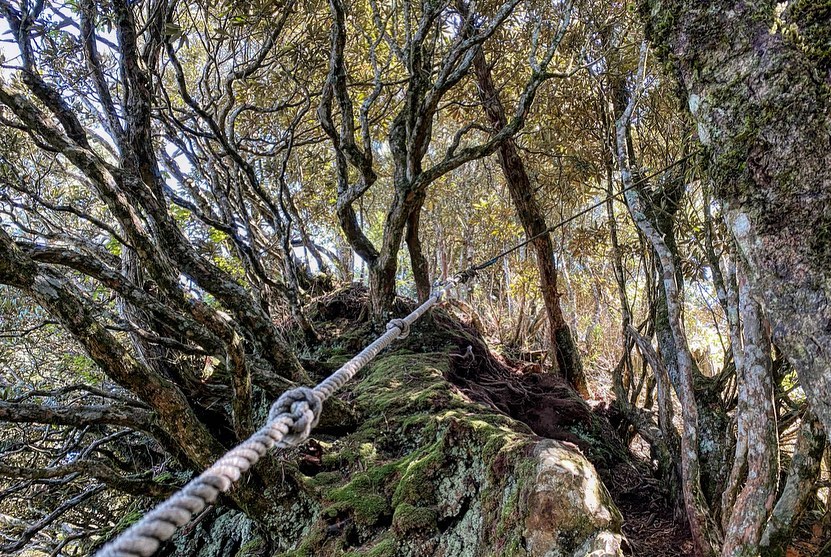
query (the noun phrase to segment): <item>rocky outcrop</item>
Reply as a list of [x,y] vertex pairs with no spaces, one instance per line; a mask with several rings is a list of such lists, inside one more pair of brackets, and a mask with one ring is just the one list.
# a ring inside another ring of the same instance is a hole
[[[286,500],[285,513],[265,525],[251,525],[242,515],[235,515],[240,535],[232,536],[237,542],[223,551],[231,556],[264,555],[286,557],[360,555],[379,557],[437,556],[456,557],[511,556],[560,557],[600,557],[621,555],[620,515],[592,465],[574,444],[538,437],[525,425],[470,399],[446,380],[459,341],[449,318],[432,315],[420,322],[405,341],[379,357],[341,396],[360,418],[348,434],[329,435],[326,428],[316,430],[316,439],[286,455],[283,482],[296,486],[297,493]],[[366,327],[345,319],[330,318],[319,330],[331,339],[315,355],[321,375],[340,364],[366,340]],[[210,555],[207,526],[202,550],[184,552],[194,555]]]
[[620,533],[621,517],[593,466],[573,447],[551,440],[539,441],[534,450],[534,457],[537,462],[535,474],[527,480],[529,493],[525,507],[526,513],[524,539],[528,555],[545,557],[576,556],[606,557],[620,554],[621,538]]

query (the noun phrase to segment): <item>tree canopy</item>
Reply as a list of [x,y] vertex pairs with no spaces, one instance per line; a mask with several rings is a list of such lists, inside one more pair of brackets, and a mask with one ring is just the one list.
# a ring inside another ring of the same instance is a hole
[[[313,383],[328,366],[316,347],[333,332],[314,304],[343,285],[366,284],[368,301],[353,317],[375,332],[401,310],[396,295],[424,300],[436,284],[525,240],[534,240],[484,268],[444,305],[469,318],[500,357],[565,380],[577,393],[603,407],[625,447],[648,446],[644,459],[699,555],[782,555],[810,512],[827,512],[825,427],[831,427],[830,135],[827,5],[804,1],[743,3],[646,0],[636,3],[433,0],[360,1],[0,0],[0,411],[0,554],[84,555],[92,551],[260,426],[269,402],[292,385]],[[286,463],[271,461],[224,502],[264,525],[272,522],[280,503],[259,496]],[[327,405],[330,423],[349,415],[349,399]],[[274,538],[268,552],[295,549]]]

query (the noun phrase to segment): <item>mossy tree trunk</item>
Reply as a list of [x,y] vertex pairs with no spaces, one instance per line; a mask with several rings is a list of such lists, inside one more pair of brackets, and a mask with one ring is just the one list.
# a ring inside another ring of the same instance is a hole
[[[622,182],[627,189],[627,204],[638,228],[654,254],[654,271],[657,275],[654,327],[659,355],[646,356],[655,372],[659,395],[659,413],[666,414],[659,420],[668,443],[664,448],[652,443],[658,453],[676,458],[675,463],[680,469],[680,493],[698,553],[705,555],[714,555],[722,543],[713,504],[717,500],[729,466],[728,420],[719,382],[702,375],[691,353],[683,320],[684,281],[676,238],[675,217],[685,192],[684,169],[666,174],[658,184],[649,184],[640,176],[635,146],[630,129],[630,119],[639,93],[629,94],[624,77],[609,75],[608,110],[615,120],[609,141],[621,171]],[[675,391],[682,405],[683,434],[677,446],[672,443],[674,426],[667,417],[671,400],[665,391],[668,385]],[[626,334],[637,342],[643,355],[652,349],[649,343],[632,328]],[[672,479],[672,471],[664,464],[665,475]],[[636,424],[643,419],[631,412]],[[641,67],[645,61],[645,50],[642,50]]]
[[[760,299],[771,322],[774,343],[780,346],[799,374],[800,381],[820,421],[827,427],[831,424],[831,270],[831,75],[827,45],[831,32],[827,22],[828,3],[800,1],[789,3],[781,13],[773,1],[739,2],[725,0],[703,3],[690,0],[644,0],[640,5],[649,38],[678,80],[682,95],[697,123],[699,138],[706,148],[709,170],[717,195],[724,204],[726,219],[746,263],[751,293]],[[764,491],[770,487],[767,469],[774,436],[765,433],[766,417],[745,415],[753,421],[757,481],[746,483],[727,528],[726,555],[759,554],[754,545],[760,534],[760,515],[770,511]],[[808,494],[812,481],[798,481],[792,475],[761,536],[763,546],[777,546],[765,551],[773,555],[780,551],[801,504],[793,485]],[[800,456],[823,444],[808,422],[803,427],[804,446]],[[766,383],[745,370],[741,379],[747,388],[765,387]],[[809,478],[813,467],[805,465],[802,471]],[[750,523],[741,525],[742,514],[751,517]],[[753,410],[769,414],[767,406]],[[747,447],[748,467],[752,458]]]
[[790,4],[784,13],[777,15],[775,2],[738,2],[726,0],[702,3],[691,0],[646,0],[640,5],[650,39],[676,75],[697,124],[699,138],[707,148],[710,173],[726,210],[728,222],[749,268],[749,280],[756,295],[762,295],[775,340],[795,367],[815,412],[826,427],[831,426],[831,267],[831,92],[829,88],[829,61],[821,46],[828,43],[829,26],[813,23],[806,15],[825,8],[820,4],[800,1]]

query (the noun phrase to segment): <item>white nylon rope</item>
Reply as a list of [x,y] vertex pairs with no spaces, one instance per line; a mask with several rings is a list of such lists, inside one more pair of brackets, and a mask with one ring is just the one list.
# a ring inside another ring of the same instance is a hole
[[411,325],[461,280],[466,280],[464,276],[450,280],[415,310],[404,318],[390,320],[386,332],[313,389],[302,387],[286,391],[271,407],[266,424],[245,441],[228,452],[208,469],[105,546],[97,553],[97,557],[149,557],[181,527],[207,506],[215,501],[220,492],[227,492],[241,475],[259,461],[270,449],[296,445],[306,440],[319,419],[323,402],[329,398],[380,352],[394,341],[409,335]]

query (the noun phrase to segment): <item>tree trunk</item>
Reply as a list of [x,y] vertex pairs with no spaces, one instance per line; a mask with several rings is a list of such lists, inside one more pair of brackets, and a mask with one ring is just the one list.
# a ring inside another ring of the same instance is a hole
[[[634,181],[629,161],[628,142],[626,133],[632,114],[636,95],[632,95],[625,110],[616,123],[617,154],[623,183],[626,189],[626,201],[635,223],[650,243],[659,258],[669,324],[676,350],[678,377],[677,393],[682,410],[681,469],[682,491],[691,533],[696,553],[700,557],[711,557],[716,555],[720,546],[719,531],[712,518],[700,481],[701,465],[698,454],[699,440],[698,424],[699,420],[693,380],[693,363],[681,314],[681,298],[674,257],[664,238],[650,222],[638,192],[633,189]],[[645,61],[642,55],[641,64]]]
[[[698,410],[694,394],[692,358],[689,351],[680,311],[680,296],[675,280],[675,268],[666,245],[644,216],[636,193],[631,189],[627,194],[627,200],[636,222],[647,237],[662,260],[663,271],[662,275],[672,335],[675,342],[679,383],[677,392],[682,409],[682,421],[683,429],[681,439],[682,490],[691,532],[696,549],[696,555],[708,557],[716,555],[719,545],[718,530],[712,520],[704,493],[701,486],[700,474],[698,418]],[[627,186],[631,185],[631,178],[623,182]]]
[[[762,294],[773,329],[774,342],[782,348],[796,370],[814,410],[827,428],[831,426],[831,270],[831,101],[827,68],[801,44],[812,37],[795,37],[801,30],[797,7],[804,2],[794,2],[781,16],[783,23],[776,23],[775,2],[750,3],[727,0],[704,3],[688,0],[646,0],[641,4],[649,37],[660,53],[672,65],[698,125],[698,137],[708,149],[710,172],[716,187],[716,194],[724,201],[728,222],[749,267],[749,279],[755,293]],[[827,40],[827,31],[818,39]]]
[[765,557],[785,557],[786,547],[792,536],[792,532],[814,493],[814,484],[819,477],[822,456],[826,446],[826,433],[820,421],[807,411],[800,428],[785,486],[764,529],[760,542],[761,554]]
[[408,216],[405,240],[409,251],[413,276],[419,301],[423,303],[430,295],[431,288],[430,281],[429,266],[426,258],[423,253],[421,241],[419,237],[420,217],[423,204],[426,196],[426,192],[422,192],[417,197],[415,205]]
[[[770,343],[763,330],[761,309],[756,301],[750,297],[749,289],[745,283],[740,290],[740,313],[742,322],[744,346],[744,364],[738,372],[738,427],[736,455],[731,476],[738,484],[743,478],[744,484],[734,504],[724,507],[725,538],[722,553],[724,557],[754,556],[759,554],[759,542],[776,497],[779,468],[779,449],[775,410],[773,401],[774,391],[770,355]],[[728,494],[733,490],[727,489],[724,494]],[[741,471],[746,470],[746,476]]]
[[[533,242],[540,279],[540,287],[549,323],[550,341],[559,373],[584,397],[590,396],[587,382],[579,352],[570,329],[563,315],[557,283],[557,273],[553,256],[553,246],[542,211],[533,195],[533,187],[514,140],[510,138],[502,143],[497,151],[498,159],[519,218],[527,237],[539,236]],[[480,98],[493,127],[498,131],[507,125],[507,118],[483,51],[479,48],[474,58],[474,66]]]
[[395,262],[391,264],[386,263],[391,258],[387,257],[385,258],[379,258],[374,265],[369,265],[369,275],[370,307],[373,318],[377,320],[382,320],[387,317],[396,293],[395,277],[397,269]]
[[[627,332],[637,345],[643,357],[653,369],[656,381],[658,412],[658,423],[660,434],[651,439],[650,443],[657,446],[658,457],[658,471],[670,496],[676,498],[677,508],[681,507],[680,495],[681,493],[677,467],[679,460],[681,442],[674,421],[674,413],[672,404],[671,387],[666,367],[647,339],[640,335],[633,326],[628,325]],[[634,409],[635,405],[628,401],[623,401]]]
[[390,210],[386,218],[381,246],[376,257],[368,262],[369,269],[370,307],[373,319],[378,322],[385,321],[388,317],[396,296],[396,275],[398,268],[398,255],[410,215],[416,206],[420,210],[417,195],[404,178],[399,177],[396,181],[395,190]]

